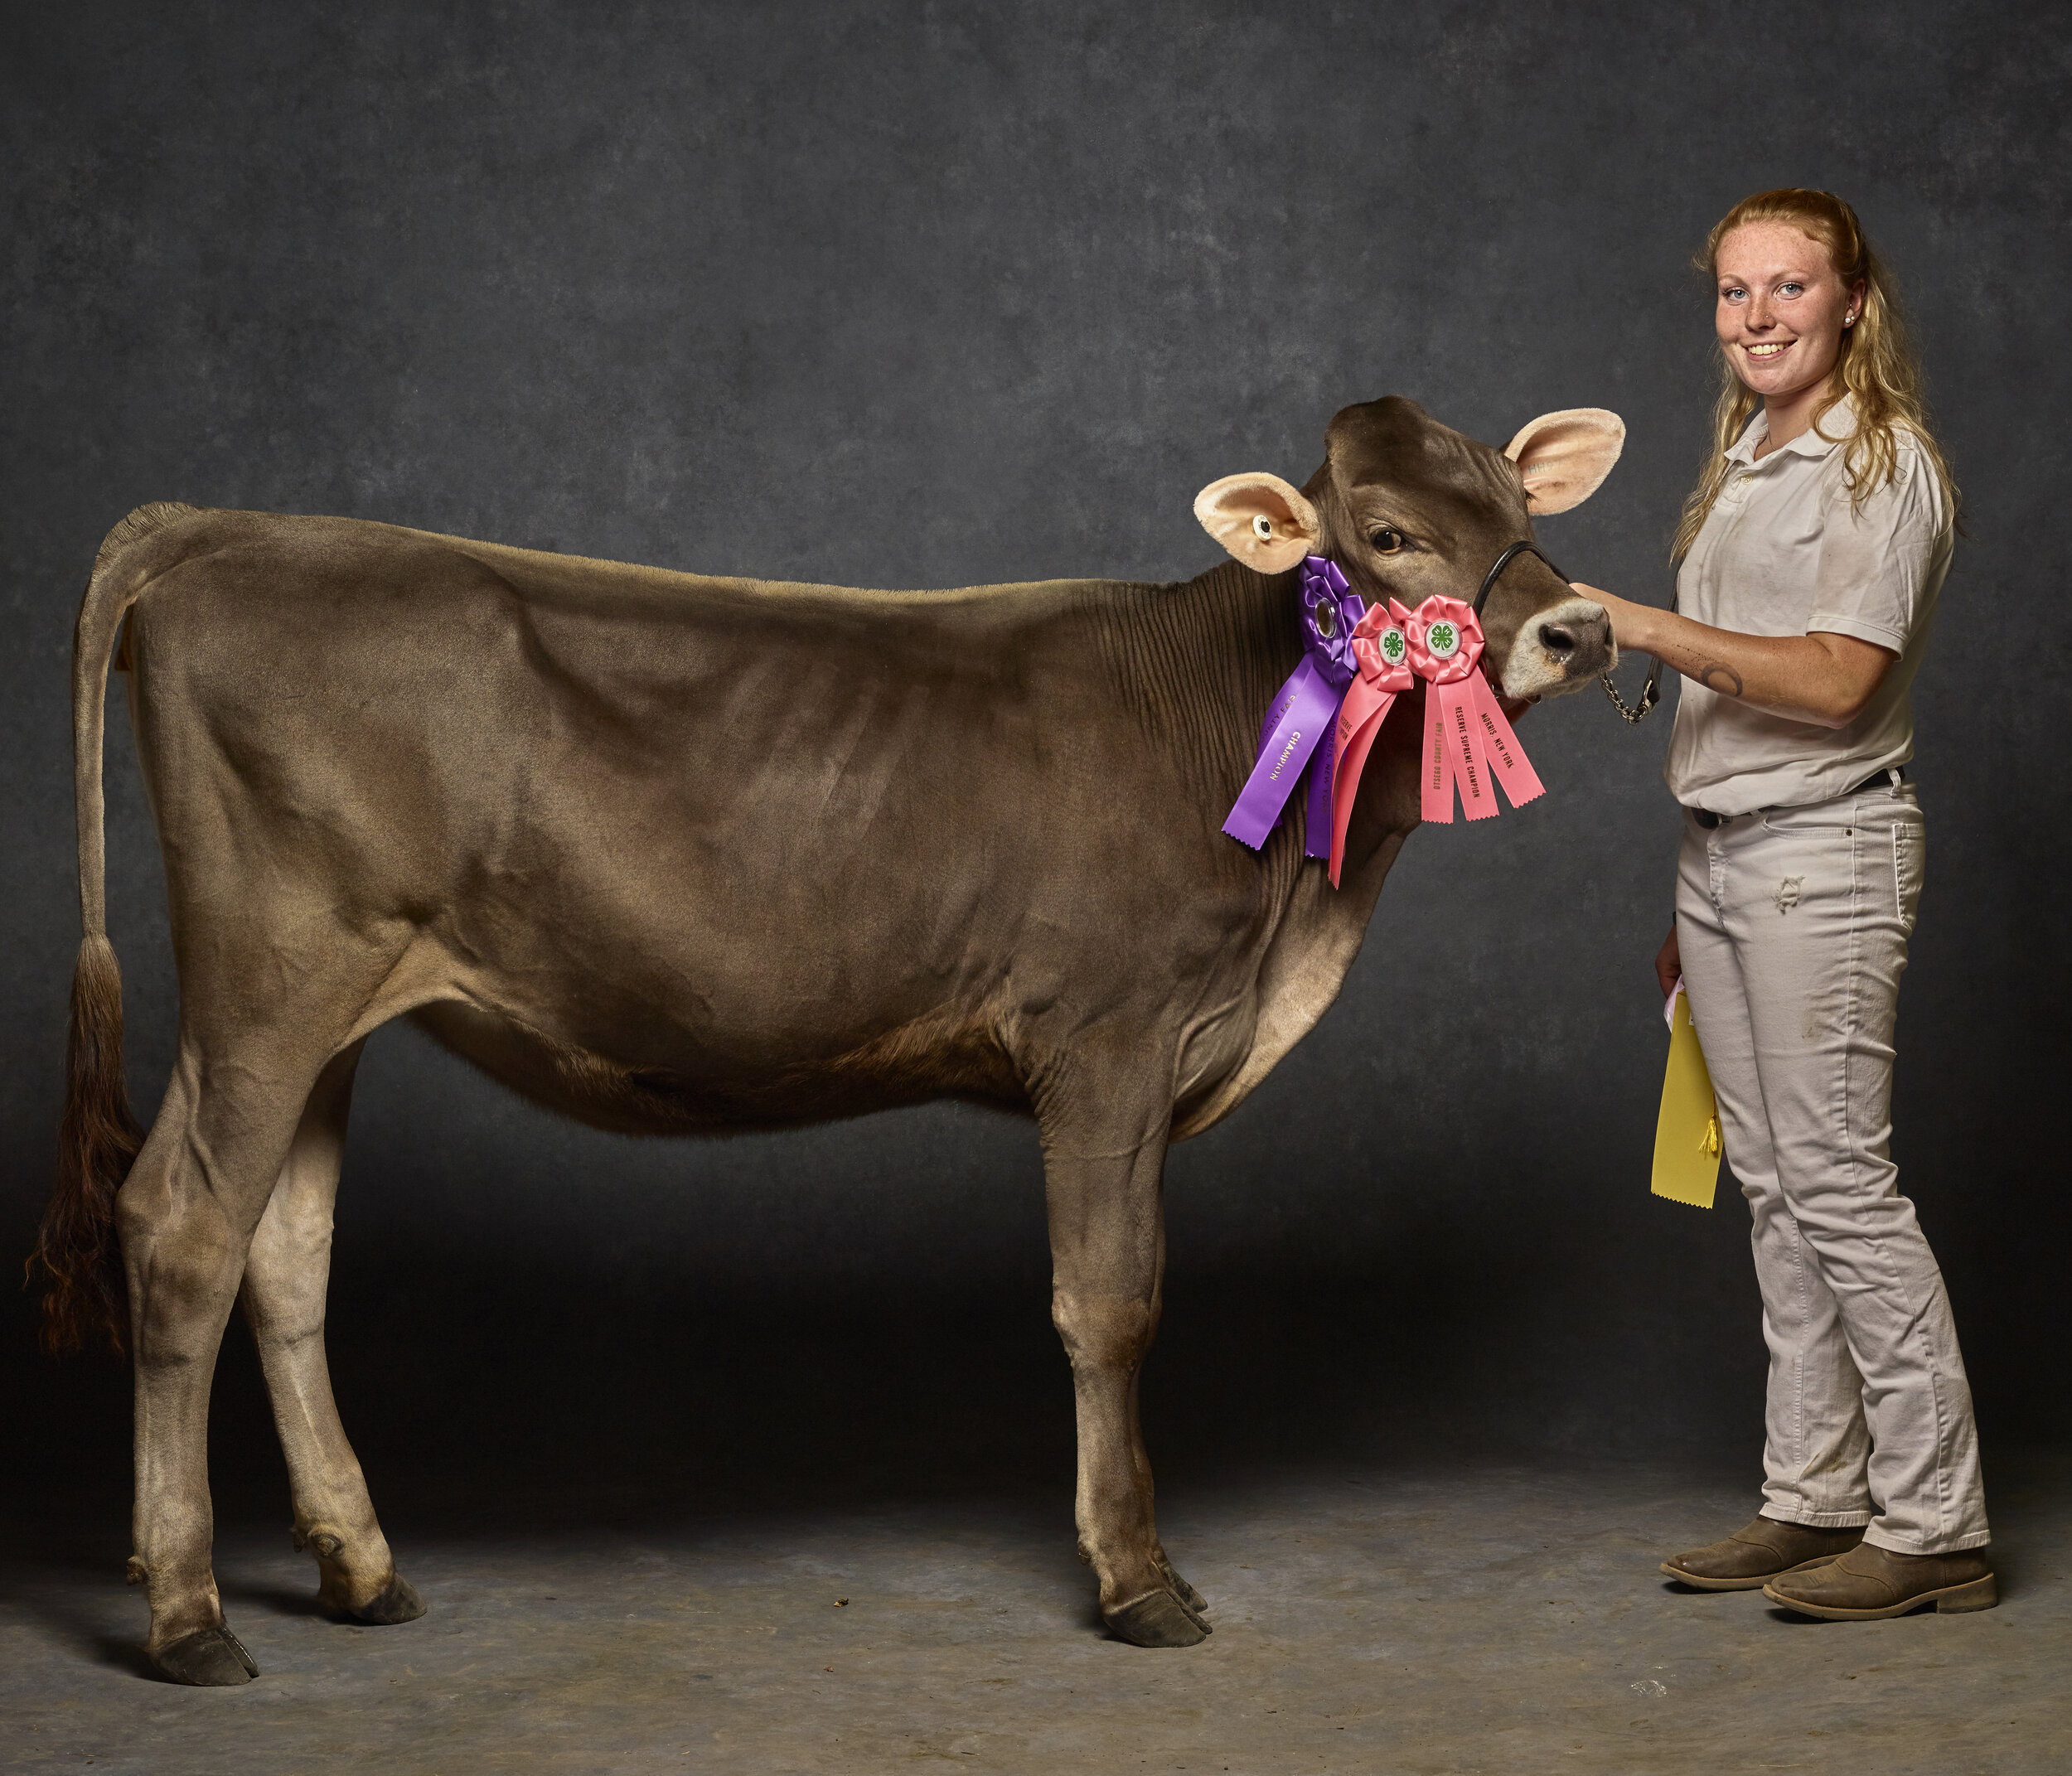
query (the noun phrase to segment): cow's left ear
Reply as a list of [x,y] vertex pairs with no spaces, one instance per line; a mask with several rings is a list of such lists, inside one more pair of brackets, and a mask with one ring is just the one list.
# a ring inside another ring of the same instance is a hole
[[1505,454],[1518,464],[1525,483],[1529,512],[1537,515],[1560,514],[1583,502],[1600,486],[1621,454],[1625,435],[1624,422],[1617,415],[1605,409],[1582,409],[1553,412],[1533,419],[1518,432],[1507,448]]
[[1263,471],[1225,477],[1203,488],[1194,501],[1194,513],[1205,529],[1237,559],[1261,573],[1280,573],[1296,566],[1320,542],[1320,521],[1314,505],[1301,493],[1282,478]]

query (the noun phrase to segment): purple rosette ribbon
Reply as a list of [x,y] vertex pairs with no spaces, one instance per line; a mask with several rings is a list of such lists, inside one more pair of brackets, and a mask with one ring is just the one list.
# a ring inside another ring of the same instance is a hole
[[1254,767],[1222,830],[1256,850],[1263,846],[1305,767],[1309,776],[1305,855],[1328,859],[1332,840],[1332,796],[1339,708],[1358,672],[1351,636],[1367,610],[1334,562],[1314,555],[1305,557],[1300,572],[1304,657],[1276,694],[1263,723],[1261,748]]

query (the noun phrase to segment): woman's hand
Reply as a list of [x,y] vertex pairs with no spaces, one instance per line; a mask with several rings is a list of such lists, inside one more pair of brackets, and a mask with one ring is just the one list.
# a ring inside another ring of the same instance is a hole
[[1845,727],[1860,714],[1895,660],[1896,652],[1853,636],[1822,630],[1798,636],[1759,636],[1712,627],[1666,610],[1634,602],[1577,582],[1572,589],[1605,606],[1617,646],[1653,654],[1682,675],[1717,694],[1792,720],[1832,728]]
[[1673,993],[1682,972],[1677,932],[1673,921],[1668,935],[1655,958],[1655,967],[1663,994],[1665,999]]
[[1571,589],[1603,605],[1610,617],[1614,638],[1619,649],[1657,654],[1660,638],[1653,627],[1653,619],[1671,614],[1657,607],[1639,604],[1582,583],[1574,583]]

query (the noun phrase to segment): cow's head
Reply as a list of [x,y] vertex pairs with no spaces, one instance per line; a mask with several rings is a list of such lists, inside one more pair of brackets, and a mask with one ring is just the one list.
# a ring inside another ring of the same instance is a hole
[[[1327,430],[1327,458],[1301,491],[1274,474],[1256,472],[1225,477],[1203,490],[1194,506],[1201,522],[1237,559],[1263,573],[1282,573],[1311,553],[1333,558],[1363,597],[1391,596],[1412,608],[1434,592],[1472,602],[1489,569],[1511,544],[1532,538],[1532,515],[1562,512],[1582,502],[1602,482],[1621,452],[1625,428],[1616,414],[1595,408],[1549,413],[1525,425],[1502,452],[1438,424],[1411,399],[1394,396],[1341,409]],[[1579,595],[1536,554],[1514,557],[1491,592],[1483,614],[1489,675],[1506,695],[1518,699],[1558,694],[1585,684],[1616,662],[1606,611]]]

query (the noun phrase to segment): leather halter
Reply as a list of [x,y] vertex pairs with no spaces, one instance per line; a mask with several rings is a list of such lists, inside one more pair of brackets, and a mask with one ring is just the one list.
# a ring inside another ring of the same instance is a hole
[[1511,544],[1500,554],[1489,570],[1474,601],[1472,608],[1479,620],[1489,594],[1498,578],[1513,559],[1520,554],[1528,553],[1537,556],[1566,584],[1567,578],[1533,541],[1522,540]]
[[[1621,718],[1630,725],[1637,725],[1658,703],[1661,662],[1658,657],[1651,662],[1638,706],[1629,707],[1619,695],[1609,669],[1600,676],[1607,695]],[[1521,554],[1529,553],[1537,556],[1566,584],[1566,575],[1531,540],[1513,543],[1499,554],[1487,573],[1472,606],[1478,620],[1496,582],[1510,562]],[[1669,608],[1674,611],[1676,603],[1673,593]]]

